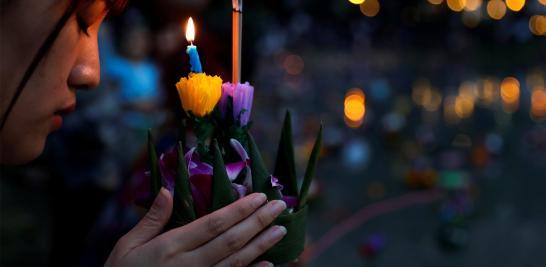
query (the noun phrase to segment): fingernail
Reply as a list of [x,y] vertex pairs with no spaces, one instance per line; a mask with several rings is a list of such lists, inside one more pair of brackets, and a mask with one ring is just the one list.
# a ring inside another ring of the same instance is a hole
[[252,200],[256,208],[261,206],[267,199],[267,196],[263,193],[258,193]]
[[272,235],[275,239],[283,237],[287,233],[287,229],[283,226],[279,225],[275,226],[274,226],[273,232]]
[[272,201],[272,205],[271,210],[272,211],[277,214],[279,214],[286,209],[286,203],[284,201],[280,200],[274,200],[276,201]]
[[274,267],[274,265],[270,262],[263,262],[261,265],[261,266],[266,267]]
[[170,194],[168,190],[166,188],[162,187],[159,192],[155,200],[155,203],[154,203],[158,208],[162,208],[166,206],[168,201],[168,194]]

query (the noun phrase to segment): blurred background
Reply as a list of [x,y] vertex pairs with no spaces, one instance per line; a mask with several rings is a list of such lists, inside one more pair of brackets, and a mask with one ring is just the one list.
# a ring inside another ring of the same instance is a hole
[[[324,145],[315,181],[308,227],[307,249],[295,266],[546,266],[546,0],[416,0],[398,1],[376,0],[267,0],[245,2],[244,17],[242,78],[256,86],[252,129],[267,162],[272,168],[284,111],[292,111],[298,168],[301,177],[320,122],[324,123]],[[182,25],[191,14],[197,26],[196,40],[205,72],[231,80],[231,1],[196,0],[133,0],[122,14],[108,18],[100,32],[102,80],[99,90],[80,93],[77,111],[66,118],[64,128],[50,137],[46,151],[40,159],[23,167],[1,167],[0,266],[102,266],[117,239],[136,223],[141,215],[133,203],[147,166],[145,145],[147,128],[155,128],[159,150],[165,150],[177,140],[181,110],[174,84],[190,71]]]

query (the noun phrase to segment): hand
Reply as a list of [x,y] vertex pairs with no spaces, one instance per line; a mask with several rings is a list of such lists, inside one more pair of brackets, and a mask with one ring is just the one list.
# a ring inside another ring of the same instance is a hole
[[[104,267],[163,266],[247,266],[257,257],[262,254],[283,238],[287,230],[281,226],[272,226],[262,232],[286,207],[285,202],[277,200],[271,201],[264,205],[267,197],[261,193],[255,193],[245,197],[219,210],[198,219],[186,225],[161,234],[162,229],[167,223],[171,215],[173,203],[172,197],[166,189],[162,188],[149,211],[140,222],[117,242]],[[267,262],[260,262],[252,266],[273,266]]]

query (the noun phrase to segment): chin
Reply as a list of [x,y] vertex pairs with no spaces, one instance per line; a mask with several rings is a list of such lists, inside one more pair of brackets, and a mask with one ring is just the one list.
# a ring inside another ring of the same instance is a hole
[[32,138],[34,139],[24,142],[17,143],[19,142],[5,144],[2,141],[2,147],[0,150],[0,163],[8,165],[19,165],[27,163],[34,160],[39,157],[42,153],[44,149],[45,143],[45,138]]

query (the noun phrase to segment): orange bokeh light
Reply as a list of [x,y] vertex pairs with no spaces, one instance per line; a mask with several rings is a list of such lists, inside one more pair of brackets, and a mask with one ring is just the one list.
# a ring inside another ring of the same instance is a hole
[[534,119],[541,120],[545,118],[546,118],[546,90],[543,88],[537,88],[532,92],[531,99],[531,108],[530,113],[532,118]]
[[365,96],[362,90],[357,88],[353,88],[346,95],[344,103],[344,110],[345,120],[348,126],[352,128],[357,128],[362,124],[366,110],[365,103]]
[[516,12],[520,11],[524,6],[525,4],[525,0],[506,0],[506,4],[509,9]]
[[487,5],[487,12],[489,16],[493,19],[498,20],[502,19],[506,13],[506,7],[505,3],[501,0],[490,0]]
[[518,102],[520,97],[520,84],[518,80],[516,78],[512,77],[506,77],[502,82],[500,86],[500,92],[501,98],[505,104],[513,104]]
[[380,3],[377,1],[379,0],[367,0],[360,4],[360,10],[365,16],[372,17],[376,16],[380,10]]
[[465,7],[467,1],[465,0],[447,0],[447,4],[449,8],[453,11],[458,12],[462,11]]

